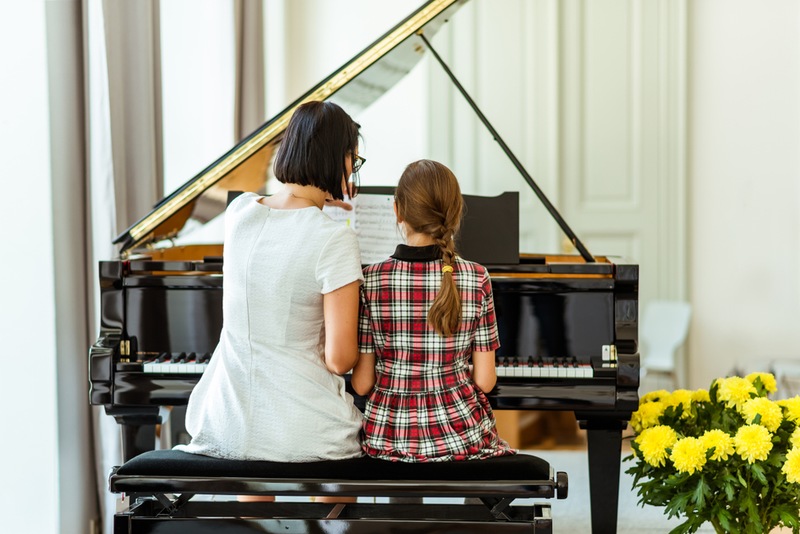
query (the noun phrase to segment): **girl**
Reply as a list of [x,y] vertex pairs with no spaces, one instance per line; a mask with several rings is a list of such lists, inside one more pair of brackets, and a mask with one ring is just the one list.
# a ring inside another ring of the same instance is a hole
[[325,102],[309,102],[297,108],[290,121],[275,160],[274,173],[284,188],[269,198],[246,192],[235,199],[226,210],[224,253],[223,330],[210,364],[190,396],[185,425],[193,440],[180,448],[188,452],[230,459],[302,462],[360,457],[361,415],[344,389],[342,374],[350,370],[357,360],[357,332],[359,293],[362,276],[358,243],[353,231],[330,219],[321,209],[327,201],[341,201],[347,188],[347,180],[364,160],[357,155],[359,127],[338,105]]
[[353,372],[352,386],[361,396],[369,393],[364,418],[362,448],[367,455],[388,460],[413,462],[481,459],[515,453],[497,434],[495,419],[485,394],[495,386],[495,350],[499,347],[490,280],[485,267],[458,257],[454,249],[454,237],[461,221],[463,201],[456,177],[447,167],[434,161],[420,160],[409,165],[400,178],[395,195],[395,215],[405,234],[407,245],[399,245],[391,259],[365,268],[359,329],[359,361]]

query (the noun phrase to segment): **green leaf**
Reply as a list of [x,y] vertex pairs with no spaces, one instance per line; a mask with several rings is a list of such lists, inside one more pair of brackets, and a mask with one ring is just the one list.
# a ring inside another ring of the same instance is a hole
[[742,476],[740,472],[737,472],[736,474],[738,478],[738,480],[742,486],[747,487],[748,485],[744,478]]
[[735,493],[732,485],[731,484],[726,482],[723,487],[726,497],[729,502],[733,500],[735,496]]
[[701,509],[705,507],[705,480],[701,477],[698,482],[693,492],[692,498],[692,502],[695,503],[698,509]]
[[719,522],[721,527],[723,528],[725,532],[732,532],[731,526],[731,522],[732,518],[731,513],[724,509],[721,509],[717,516]]
[[762,468],[759,464],[755,463],[750,466],[750,471],[754,474],[756,478],[761,484],[766,485],[767,483],[767,479]]
[[785,510],[780,510],[779,515],[781,522],[786,526],[792,528],[800,527],[800,518],[798,518],[797,514],[793,514]]

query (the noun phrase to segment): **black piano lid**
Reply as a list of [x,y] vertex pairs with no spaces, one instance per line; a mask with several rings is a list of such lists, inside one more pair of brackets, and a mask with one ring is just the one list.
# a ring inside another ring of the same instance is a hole
[[[331,99],[342,105],[350,114],[355,114],[371,104],[392,87],[416,65],[426,51],[421,42],[413,36],[424,29],[426,35],[433,35],[466,0],[429,0],[377,40],[235,146],[229,151],[156,205],[152,211],[129,228],[113,241],[121,245],[120,252],[124,256],[132,249],[173,237],[180,231],[195,209],[195,202],[201,195],[226,178],[234,178],[233,172],[245,164],[265,157],[268,163],[270,152],[279,141],[295,109],[307,101]],[[224,211],[224,202],[219,202],[218,214]]]

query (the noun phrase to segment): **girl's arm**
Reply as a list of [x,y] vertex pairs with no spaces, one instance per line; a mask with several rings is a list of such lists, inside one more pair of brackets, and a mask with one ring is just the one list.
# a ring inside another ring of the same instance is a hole
[[360,281],[355,281],[329,293],[323,294],[323,304],[325,331],[325,365],[333,373],[341,375],[351,370],[358,360],[357,337]]
[[494,387],[496,383],[495,350],[483,352],[476,351],[472,353],[472,357],[473,369],[472,374],[473,380],[477,387],[485,393],[490,392]]
[[373,388],[376,382],[375,363],[375,352],[369,353],[360,353],[358,361],[353,371],[351,381],[351,385],[354,391],[360,395],[367,395]]

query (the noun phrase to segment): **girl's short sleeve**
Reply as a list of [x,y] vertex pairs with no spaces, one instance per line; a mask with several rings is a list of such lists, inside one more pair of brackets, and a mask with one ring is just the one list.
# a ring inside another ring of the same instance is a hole
[[316,270],[316,276],[321,288],[321,294],[329,293],[355,281],[363,281],[360,253],[357,238],[352,229],[343,226],[336,229],[323,247],[318,262]]
[[371,314],[364,289],[366,289],[362,286],[360,301],[358,336],[358,350],[362,353],[371,353],[375,352],[374,339],[371,324]]
[[498,330],[496,320],[491,283],[488,272],[484,270],[480,290],[482,294],[482,299],[481,314],[479,318],[472,348],[473,351],[484,352],[495,350],[500,347]]

